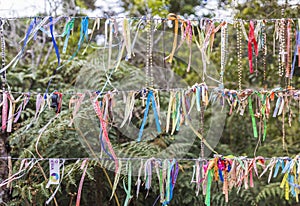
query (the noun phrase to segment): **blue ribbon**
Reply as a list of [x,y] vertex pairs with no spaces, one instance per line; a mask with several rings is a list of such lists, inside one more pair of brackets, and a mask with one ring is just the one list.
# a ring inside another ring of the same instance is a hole
[[[290,75],[290,79],[292,79],[294,71],[296,60],[296,56],[298,52],[297,46],[300,46],[300,31],[298,30],[297,29],[296,36],[296,44],[294,52],[294,56],[292,64],[292,70]],[[299,53],[298,55],[300,55]]]
[[[167,196],[166,194],[166,199],[164,203],[163,201],[163,205],[168,205],[172,199],[173,197],[173,192],[176,182],[178,174],[179,168],[178,162],[175,161],[175,159],[173,159],[172,164],[171,162],[170,168],[173,168],[170,171],[170,179],[171,177],[169,188],[169,197],[167,200]],[[168,192],[167,190],[166,192]]]
[[152,102],[152,108],[154,113],[155,123],[156,121],[156,126],[158,133],[161,133],[161,129],[158,116],[155,100],[154,96],[153,95],[153,91],[149,91],[147,98],[146,104],[146,108],[145,110],[143,119],[141,127],[139,133],[137,141],[140,142],[142,137],[144,128],[146,123],[149,111],[150,103],[151,100]]
[[[296,197],[295,186],[293,185],[291,185],[291,194],[294,196],[292,197]],[[291,181],[293,184],[294,180],[294,175],[289,174],[288,176],[288,180],[289,184]]]
[[139,133],[137,141],[140,142],[141,140],[141,139],[145,125],[148,115],[150,103],[152,91],[150,91],[147,98],[146,104],[146,108],[145,110],[143,119],[141,127]]
[[201,91],[200,87],[196,87],[196,101],[197,111],[200,111],[201,109]]
[[291,160],[287,162],[282,171],[282,175],[283,174],[287,172],[290,172],[291,168],[292,167],[290,167],[293,162],[292,160]]
[[25,40],[24,38],[24,43],[22,49],[22,54],[24,51],[25,47],[27,44],[28,38],[36,22],[35,18],[34,20],[32,20],[26,33]]
[[78,49],[78,52],[85,38],[88,40],[88,17],[86,17],[82,19],[81,26],[80,38],[78,43],[78,47],[77,51]]
[[281,165],[281,160],[278,160],[276,164],[275,171],[274,170],[273,178],[276,178],[278,174],[279,169]]
[[218,171],[221,182],[224,182],[223,173],[222,175],[222,170],[220,169],[218,169]]
[[155,121],[158,134],[159,133],[161,133],[161,129],[158,115],[157,110],[155,99],[152,91],[150,91],[152,100],[152,107],[154,114]]
[[[99,140],[100,138],[101,147],[104,151],[110,158],[114,160],[113,156],[109,153],[105,145],[105,143],[103,139],[103,131],[100,123],[100,127]],[[101,105],[102,102],[100,100],[99,104],[101,108],[102,103]],[[104,116],[106,116],[105,113]]]
[[[78,43],[78,47],[71,57],[70,57],[66,63],[66,64],[62,65],[63,66],[58,66],[54,71],[52,76],[49,81],[47,86],[46,93],[48,93],[48,90],[51,84],[53,76],[55,76],[56,73],[58,69],[62,68],[65,65],[69,62],[74,59],[80,49],[81,46],[83,42],[85,37],[88,38],[88,17],[86,17],[82,19],[81,24],[81,29],[80,38]],[[49,20],[52,21],[52,20],[53,19]]]
[[57,58],[58,62],[58,68],[60,65],[60,55],[58,47],[56,43],[55,38],[53,32],[53,25],[52,20],[53,22],[53,17],[51,17],[49,18],[50,24],[50,31],[52,39],[53,44]]

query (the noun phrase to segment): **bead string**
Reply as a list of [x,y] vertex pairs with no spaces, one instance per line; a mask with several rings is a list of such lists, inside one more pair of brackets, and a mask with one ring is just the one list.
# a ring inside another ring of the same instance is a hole
[[204,141],[203,143],[204,135],[204,113],[205,107],[203,103],[201,107],[200,122],[200,134],[201,134],[203,138],[201,140],[201,147],[200,145],[201,151],[201,157],[203,160],[204,156]]
[[149,53],[150,69],[150,87],[153,88],[154,86],[153,68],[153,55],[152,57],[153,51],[153,33],[151,20],[150,19],[149,26],[149,41],[150,39],[149,44]]
[[281,20],[280,21],[280,39],[279,44],[280,42],[279,55],[280,60],[279,71],[279,76],[282,77],[284,72],[285,58],[285,53],[286,55],[285,48],[285,20],[283,19]]
[[149,68],[150,60],[149,62],[150,50],[150,30],[149,28],[150,24],[150,20],[147,20],[147,28],[146,33],[147,31],[146,44],[146,88],[150,87],[149,86],[149,81],[150,83],[149,76]]
[[220,82],[221,82],[223,86],[224,84],[224,74],[226,61],[227,51],[227,36],[228,38],[227,33],[227,22],[223,27],[222,25],[221,32],[221,67],[220,78]]
[[236,26],[237,38],[237,52],[238,60],[237,58],[238,64],[238,83],[239,91],[243,90],[242,89],[242,82],[241,84],[242,80],[242,50],[241,37],[242,39],[241,35],[240,26],[240,22],[237,22]]
[[[2,64],[1,63],[2,70],[5,66],[5,41],[3,31],[3,26],[4,22],[1,18],[0,21],[0,28],[1,44],[1,50]],[[1,75],[2,89],[4,91],[5,91],[6,81],[6,71],[3,71]]]
[[262,30],[263,34],[263,70],[264,68],[263,75],[263,81],[265,85],[266,82],[266,64],[267,48],[267,38],[265,28],[265,27],[264,25]]

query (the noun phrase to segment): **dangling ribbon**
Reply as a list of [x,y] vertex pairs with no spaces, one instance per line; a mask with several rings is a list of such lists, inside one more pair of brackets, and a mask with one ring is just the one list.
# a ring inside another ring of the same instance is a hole
[[53,32],[53,22],[52,24],[53,20],[53,17],[51,17],[49,18],[50,24],[50,31],[52,39],[53,44],[57,58],[58,62],[58,68],[60,65],[60,55],[58,47],[56,43],[55,38]]
[[12,125],[14,118],[15,104],[18,100],[19,102],[19,100],[21,96],[15,101],[15,100],[12,94],[8,94],[9,106],[8,120],[7,125],[7,131],[9,134],[12,130]]
[[178,23],[179,25],[178,20],[176,14],[172,13],[168,14],[168,20],[171,20],[175,22],[174,32],[174,36],[173,47],[170,55],[165,58],[167,60],[168,58],[168,62],[171,63],[172,63],[173,58],[176,50],[177,45],[178,29]]
[[211,169],[209,169],[206,175],[207,177],[206,193],[205,200],[205,205],[210,206],[211,204],[210,200],[211,196],[211,187],[213,174],[213,170]]
[[156,161],[155,160],[154,158],[151,158],[147,160],[144,165],[144,174],[145,188],[147,191],[146,197],[148,196],[150,188],[151,188],[152,174],[152,161]]
[[33,29],[36,24],[36,18],[34,18],[31,22],[26,33],[23,45],[21,51],[21,53],[24,53],[24,50],[28,42],[28,39]]
[[4,180],[0,183],[0,187],[2,187],[6,185],[9,185],[12,181],[17,180],[21,178],[26,175],[28,171],[29,171],[36,165],[37,161],[32,160],[29,162],[26,161],[28,160],[23,159],[20,166],[19,171],[12,175],[8,178],[5,180]]
[[127,60],[131,59],[132,53],[131,48],[132,50],[131,46],[130,29],[130,24],[128,23],[128,19],[126,18],[124,18],[123,23],[123,33],[124,43],[126,48],[127,54],[125,60]]
[[163,173],[164,168],[163,162],[162,162],[158,160],[156,160],[155,165],[155,167],[156,171],[159,184],[159,194],[161,194],[157,197],[159,198],[160,196],[160,202],[163,203],[164,201],[164,193],[165,195],[164,187],[163,182],[164,184]]
[[88,22],[89,18],[88,17],[84,17],[81,22],[81,26],[80,37],[78,43],[78,47],[77,52],[79,51],[81,46],[84,41],[84,39],[88,40],[88,26],[89,20]]
[[[105,95],[104,95],[103,99],[100,103],[100,107],[104,108],[103,109],[103,120],[106,122],[108,122],[108,118],[109,114],[108,110],[109,104],[109,98],[107,97],[108,93]],[[114,157],[108,152],[105,144],[106,140],[103,140],[103,130],[101,124],[100,126],[100,133],[99,137],[101,145],[101,147],[110,158],[114,159]]]
[[[38,22],[40,23],[34,27],[34,29],[31,28],[31,31],[26,33],[28,33],[28,35],[27,40],[24,42],[26,42],[25,46],[32,38],[34,38],[35,35],[40,28],[48,21],[49,17],[45,17],[42,21]],[[0,73],[3,73],[5,71],[11,66],[14,68],[15,67],[22,56],[23,52],[22,48],[17,55],[11,60],[9,64],[8,64],[3,68],[0,70]],[[26,37],[24,38],[26,39]]]
[[166,125],[166,133],[168,133],[170,128],[170,124],[171,112],[172,107],[175,96],[175,94],[172,90],[170,93],[170,96],[169,101],[167,114]]
[[[205,76],[206,76],[210,79],[220,84],[221,82],[212,77],[207,74],[206,67],[207,63],[209,63],[208,60],[206,52],[209,45],[211,35],[212,35],[214,28],[214,22],[210,21],[206,21],[206,22],[208,25],[205,34],[205,38],[204,36],[204,32],[201,32],[197,26],[197,29],[198,33],[203,35],[199,35],[200,40],[199,41],[203,44],[199,44],[199,46],[198,47],[201,53],[202,60],[203,66],[203,74],[202,79],[203,83],[205,80]],[[201,22],[203,22],[204,19],[203,18]],[[200,26],[201,28],[203,27],[201,26]],[[204,30],[203,28],[202,30]]]
[[253,69],[252,56],[253,56],[252,51],[252,43],[254,46],[255,55],[258,56],[258,47],[254,34],[254,24],[252,20],[250,22],[249,28],[248,45],[248,53],[249,65],[251,75],[254,71]]
[[90,42],[92,40],[93,34],[97,26],[97,30],[101,29],[100,28],[100,18],[97,17],[94,22],[93,28],[92,31],[90,38]]
[[263,140],[264,142],[267,134],[267,121],[266,117],[267,103],[267,95],[261,94],[262,93],[257,93],[257,95],[259,98],[261,102],[261,110],[260,112],[262,116],[263,120],[263,129],[262,127],[263,135]]
[[34,118],[34,120],[37,120],[38,119],[40,114],[41,114],[44,104],[45,106],[45,101],[42,95],[41,94],[37,94],[36,101],[36,110]]
[[258,136],[256,122],[252,106],[252,99],[250,95],[248,98],[249,110],[249,112],[251,116],[252,121],[253,133],[255,138],[259,137]]
[[172,200],[173,196],[173,192],[177,179],[179,171],[179,166],[178,162],[173,159],[173,165],[172,163],[173,167],[172,165],[171,175],[172,179],[170,187],[170,196],[169,203]]
[[[54,70],[52,75],[49,80],[47,85],[46,92],[44,93],[48,93],[49,88],[52,82],[53,77],[54,77],[59,69],[65,65],[65,64],[61,66],[60,63],[60,56],[58,47],[56,43],[55,38],[53,34],[53,28],[52,17],[49,18],[50,24],[50,31],[54,48],[55,48],[56,55],[58,60],[58,65],[56,69]],[[77,54],[84,40],[84,38],[88,39],[88,32],[87,34],[88,26],[88,17],[85,17],[82,21],[80,37],[78,44],[78,48],[77,49],[70,59],[68,61],[66,64],[74,58]],[[67,31],[67,36],[69,35],[70,31]],[[72,23],[70,23],[71,24],[69,27],[71,31],[71,29]],[[65,44],[64,47],[65,49]]]
[[83,169],[83,171],[80,182],[78,188],[76,203],[76,206],[80,206],[81,195],[84,181],[86,173],[88,167],[88,163],[87,160],[83,160],[82,164],[80,168],[82,171]]
[[112,189],[112,193],[110,199],[111,200],[114,195],[117,188],[118,183],[120,178],[122,166],[122,162],[121,160],[117,160],[118,162],[118,167],[116,172],[115,173],[114,183]]
[[296,32],[296,40],[294,53],[292,65],[292,70],[290,74],[290,79],[292,79],[294,73],[296,62],[296,55],[298,55],[298,67],[300,67],[300,57],[299,59],[300,53],[300,29],[299,31],[300,27],[300,19],[298,19],[298,24]]
[[124,202],[124,206],[127,206],[128,205],[131,198],[132,198],[131,191],[131,186],[132,170],[131,161],[129,161],[131,160],[127,161],[126,168],[126,172],[128,172],[127,182],[128,182],[127,186],[126,188],[125,177],[123,180],[123,186],[126,194],[126,198]]
[[172,199],[173,197],[173,192],[176,182],[179,170],[178,162],[175,161],[175,159],[173,159],[172,162],[168,161],[167,176],[166,183],[165,181],[166,187],[165,185],[166,190],[166,194],[165,201],[164,200],[163,205],[168,205]]
[[154,114],[154,116],[156,124],[157,132],[160,133],[161,133],[161,129],[159,120],[158,116],[157,111],[155,100],[152,89],[148,93],[147,101],[146,104],[146,108],[144,113],[144,117],[142,123],[139,133],[137,141],[140,142],[142,137],[144,128],[147,120],[150,104],[150,100],[152,103],[152,107]]
[[14,120],[14,123],[16,123],[19,119],[21,115],[21,112],[24,110],[28,103],[30,98],[30,93],[25,94],[27,93],[24,94],[24,99],[23,101],[19,106],[17,110],[17,114]]
[[177,132],[179,130],[180,122],[180,109],[181,105],[180,92],[178,92],[177,94],[176,92],[176,97],[174,103],[173,101],[173,106],[172,111],[173,109],[172,116],[172,120],[173,118],[172,124],[172,128],[171,135],[173,135],[175,131],[175,128]]
[[78,94],[75,96],[71,97],[69,104],[69,106],[70,110],[72,106],[74,103],[74,108],[72,113],[72,117],[70,117],[70,121],[69,126],[71,127],[73,123],[75,117],[79,110],[80,106],[81,105],[83,100],[84,100],[85,94]]
[[141,183],[141,175],[143,167],[143,160],[141,159],[140,167],[138,173],[138,177],[136,183],[137,188],[136,191],[136,197],[137,199],[139,194]]
[[65,39],[63,47],[63,52],[65,55],[67,48],[69,39],[71,32],[72,29],[73,31],[75,19],[73,18],[68,22],[67,23],[65,27],[65,29],[63,35],[64,36],[66,36]]
[[121,129],[125,124],[128,120],[128,123],[130,123],[132,117],[132,113],[134,108],[135,100],[135,94],[137,93],[133,92],[130,92],[127,97],[125,109],[124,113],[124,117],[123,121],[120,126]]
[[202,92],[201,90],[202,88],[198,86],[195,88],[196,92],[196,101],[197,111],[200,112],[201,110],[201,98],[202,94],[201,96]]
[[[114,151],[108,136],[107,125],[107,124],[104,119],[103,116],[100,106],[100,104],[97,99],[98,96],[95,92],[94,95],[90,94],[92,103],[95,111],[100,121],[100,123],[103,135],[107,146],[111,154],[112,159],[115,161],[115,172],[117,172],[118,171],[119,163],[117,159],[117,157]],[[104,146],[103,148],[105,148]]]
[[[182,20],[182,27],[181,29],[182,33],[183,33],[182,36],[181,42],[179,44],[176,50],[178,50],[182,45],[185,39],[189,48],[189,58],[188,62],[187,71],[188,73],[190,70],[191,63],[192,51],[192,41],[193,33],[190,19],[185,22],[185,20]],[[184,26],[185,28],[185,32],[184,30]]]
[[8,107],[8,96],[7,92],[3,92],[3,96],[2,109],[2,125],[1,129],[2,127],[2,132],[5,132],[7,127],[7,123]]

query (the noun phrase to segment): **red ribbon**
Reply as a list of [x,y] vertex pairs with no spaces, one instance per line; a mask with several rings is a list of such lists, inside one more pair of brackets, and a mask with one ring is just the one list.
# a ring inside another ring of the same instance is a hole
[[248,43],[248,57],[249,61],[250,73],[253,73],[252,55],[252,43],[254,46],[255,55],[258,56],[258,46],[255,38],[254,31],[254,24],[252,20],[251,19],[249,28]]

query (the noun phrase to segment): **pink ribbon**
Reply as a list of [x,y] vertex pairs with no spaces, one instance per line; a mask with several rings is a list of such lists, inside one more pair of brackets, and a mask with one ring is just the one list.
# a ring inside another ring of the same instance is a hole
[[3,92],[3,98],[2,113],[2,130],[3,132],[6,130],[7,124],[6,126],[7,121],[8,109],[8,97],[6,92]]

